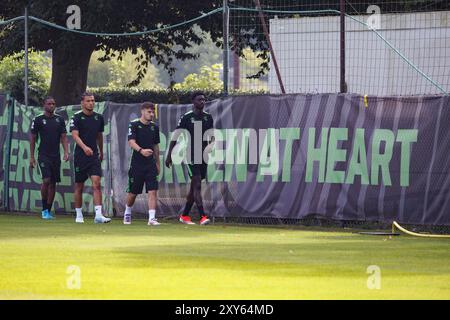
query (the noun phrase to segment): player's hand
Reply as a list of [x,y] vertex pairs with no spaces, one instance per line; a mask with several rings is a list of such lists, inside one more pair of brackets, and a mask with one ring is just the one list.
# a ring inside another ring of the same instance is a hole
[[157,175],[161,174],[160,173],[160,165],[159,164],[156,166],[157,170]]
[[214,143],[210,143],[212,144],[208,144],[205,148],[205,150],[208,154],[212,152],[214,145]]
[[69,159],[69,154],[68,153],[64,153],[63,159],[66,163]]
[[153,154],[153,150],[149,149],[143,149],[139,152],[145,157],[148,157],[152,155]]
[[93,154],[93,150],[91,148],[87,147],[86,146],[83,150],[85,154],[85,155],[90,156],[94,155]]
[[30,166],[33,168],[37,167],[36,166],[36,161],[34,157],[30,158]]
[[172,164],[172,160],[170,154],[166,159],[165,164],[167,168],[170,168]]
[[99,160],[102,161],[103,161],[103,152],[100,152],[99,155]]

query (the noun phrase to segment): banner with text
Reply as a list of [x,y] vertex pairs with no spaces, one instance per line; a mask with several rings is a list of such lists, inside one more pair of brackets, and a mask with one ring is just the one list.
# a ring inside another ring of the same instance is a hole
[[[348,94],[321,94],[317,95],[272,95],[227,97],[207,103],[205,110],[213,116],[215,129],[215,147],[209,155],[208,176],[202,187],[205,208],[213,217],[270,217],[300,219],[312,214],[335,220],[392,221],[415,224],[450,225],[450,206],[447,194],[450,184],[449,162],[450,136],[448,132],[450,113],[450,97],[434,96],[400,97],[366,97]],[[107,206],[110,214],[113,207],[119,216],[123,215],[131,150],[127,144],[128,122],[140,116],[140,105],[107,102],[98,106],[107,124],[103,182],[105,198],[112,200]],[[170,170],[164,166],[167,148],[178,121],[183,114],[192,109],[192,105],[158,105],[157,112],[161,144],[158,207],[158,216],[173,216],[179,214],[183,208],[190,181],[186,165],[177,163]],[[17,210],[35,210],[39,201],[39,172],[29,169],[29,122],[33,114],[17,105],[11,155],[10,180],[10,200]],[[62,165],[63,181],[58,187],[58,208],[64,208],[65,212],[73,211],[72,164]],[[139,196],[133,209],[144,214],[147,210],[146,194]],[[59,113],[67,119],[78,107],[59,108]],[[186,150],[179,148],[175,151],[182,160]],[[187,145],[180,140],[179,146]],[[6,113],[0,108],[0,115]]]

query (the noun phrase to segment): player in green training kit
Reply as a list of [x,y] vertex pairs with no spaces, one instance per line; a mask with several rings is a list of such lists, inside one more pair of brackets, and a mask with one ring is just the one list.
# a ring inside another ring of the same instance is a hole
[[64,151],[63,161],[68,161],[68,144],[66,134],[65,122],[63,118],[54,112],[56,105],[55,100],[51,97],[45,97],[43,105],[44,113],[37,116],[33,119],[31,127],[30,152],[31,153],[30,164],[33,169],[36,165],[35,154],[35,149],[36,141],[39,140],[38,162],[42,176],[41,194],[42,198],[42,219],[55,219],[51,212],[56,190],[56,183],[61,182],[60,175],[61,162],[60,155],[60,143],[62,144]]
[[126,225],[131,224],[131,209],[135,202],[137,195],[142,193],[144,185],[148,194],[149,217],[148,221],[148,225],[161,225],[155,217],[158,185],[157,177],[160,171],[159,154],[159,145],[160,141],[159,132],[159,128],[153,121],[155,114],[155,107],[153,103],[149,102],[144,102],[141,106],[141,117],[129,123],[128,141],[129,145],[133,150],[130,166],[128,174],[129,178],[127,201],[123,221]]
[[[192,110],[184,114],[179,121],[176,129],[184,129],[190,134],[190,160],[188,166],[191,183],[185,207],[179,221],[185,224],[195,224],[190,218],[189,213],[195,201],[198,210],[201,217],[200,224],[205,225],[211,222],[204,211],[201,192],[201,181],[206,178],[207,170],[207,164],[205,160],[204,155],[208,154],[211,150],[214,142],[214,136],[205,137],[205,134],[208,130],[213,129],[213,119],[211,115],[203,110],[206,102],[204,93],[200,92],[195,92],[192,96],[192,100],[193,106]],[[172,151],[176,144],[177,133],[175,134],[170,144],[166,160],[166,165],[169,169],[172,164]]]
[[82,195],[85,181],[90,177],[92,184],[95,212],[94,223],[107,223],[112,220],[103,216],[102,211],[101,177],[102,175],[101,162],[103,159],[103,142],[104,120],[101,114],[94,112],[95,99],[93,95],[89,93],[83,93],[81,102],[82,110],[74,114],[70,122],[70,128],[73,138],[76,143],[74,159],[75,177],[75,187],[74,198],[76,214],[76,223],[84,223],[82,211]]

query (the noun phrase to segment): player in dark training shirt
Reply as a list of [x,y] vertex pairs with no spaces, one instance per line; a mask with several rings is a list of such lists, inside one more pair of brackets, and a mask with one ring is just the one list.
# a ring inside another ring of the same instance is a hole
[[159,154],[159,145],[160,141],[159,132],[159,128],[153,121],[155,114],[155,107],[153,103],[149,102],[144,102],[141,106],[141,117],[129,123],[128,142],[133,151],[128,175],[129,177],[127,201],[123,221],[124,224],[131,224],[131,209],[138,194],[141,194],[144,186],[148,195],[148,200],[149,214],[148,225],[158,225],[160,224],[155,217],[158,185],[157,177],[160,171]]
[[75,187],[74,198],[76,214],[76,223],[84,223],[82,211],[82,195],[85,181],[90,177],[92,184],[95,212],[94,223],[106,223],[112,220],[103,216],[102,211],[101,177],[102,175],[101,162],[103,159],[103,142],[104,120],[101,114],[94,112],[94,106],[95,102],[93,94],[87,93],[83,93],[81,102],[82,110],[74,114],[70,122],[70,128],[73,138],[76,143],[74,158],[75,178]]
[[68,161],[68,144],[66,134],[65,122],[63,118],[54,112],[56,105],[55,100],[51,97],[46,97],[43,104],[44,112],[33,119],[31,127],[30,152],[31,153],[30,162],[31,167],[36,168],[35,151],[35,146],[37,141],[39,141],[38,162],[42,176],[41,194],[42,198],[42,219],[53,219],[54,217],[51,212],[56,190],[56,183],[60,182],[60,170],[61,166],[60,143],[62,144],[64,151],[63,161]]
[[[204,137],[208,130],[213,129],[213,119],[211,115],[203,110],[206,102],[205,95],[201,92],[195,92],[192,96],[192,100],[193,106],[192,110],[184,114],[179,121],[176,129],[184,129],[189,133],[190,139],[190,144],[188,150],[190,150],[190,157],[188,166],[189,174],[191,178],[191,183],[185,207],[182,214],[179,219],[181,223],[190,224],[195,224],[190,218],[189,213],[195,201],[201,218],[199,223],[202,225],[208,224],[210,221],[204,211],[201,192],[201,181],[206,178],[207,168],[207,163],[205,162],[204,155],[209,153],[212,149],[214,138],[211,134],[209,137]],[[176,144],[177,134],[175,134],[170,144],[166,160],[166,165],[169,169],[172,164],[172,151]]]

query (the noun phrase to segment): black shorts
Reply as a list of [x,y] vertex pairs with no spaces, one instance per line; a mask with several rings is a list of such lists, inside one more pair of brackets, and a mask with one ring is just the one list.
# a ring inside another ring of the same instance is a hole
[[55,182],[57,183],[61,181],[60,173],[61,169],[61,161],[59,157],[60,156],[55,157],[51,157],[40,155],[38,157],[38,163],[40,168],[41,174],[43,179],[48,179],[49,177],[51,182]]
[[189,175],[192,179],[193,176],[201,176],[201,180],[206,179],[207,173],[207,164],[205,163],[201,163],[203,164],[188,164],[188,169]]
[[78,183],[83,183],[91,176],[97,176],[101,177],[102,175],[101,161],[98,159],[93,158],[95,159],[92,160],[86,161],[79,161],[75,160],[74,162],[75,174],[75,182]]
[[146,192],[152,191],[154,190],[158,190],[158,186],[157,171],[156,164],[150,165],[150,169],[139,169],[131,167],[128,172],[128,187],[126,192],[131,193],[137,195],[142,193],[143,188],[145,183]]

